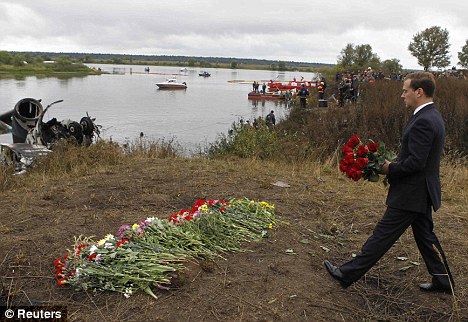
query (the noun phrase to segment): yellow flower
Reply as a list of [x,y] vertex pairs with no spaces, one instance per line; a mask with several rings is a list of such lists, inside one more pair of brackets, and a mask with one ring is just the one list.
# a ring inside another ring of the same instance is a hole
[[132,225],[132,230],[136,230],[139,226],[140,225],[136,223]]
[[264,201],[262,201],[259,203],[262,208],[269,209],[274,209],[275,207],[274,205],[270,205],[270,204]]
[[104,238],[105,240],[114,239],[114,236],[111,234],[107,234]]
[[205,204],[203,204],[200,208],[202,212],[207,212],[208,210],[208,206]]
[[107,239],[102,239],[98,241],[97,244],[99,246],[103,246],[105,244],[106,240]]
[[274,228],[273,227],[273,223],[270,223],[268,227],[270,229]]

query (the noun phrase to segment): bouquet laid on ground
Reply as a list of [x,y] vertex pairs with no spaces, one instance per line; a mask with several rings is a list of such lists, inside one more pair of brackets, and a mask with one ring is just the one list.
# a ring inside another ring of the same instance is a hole
[[[339,170],[347,175],[347,177],[355,181],[362,179],[374,182],[379,182],[379,174],[383,174],[382,169],[385,160],[393,161],[397,156],[392,151],[388,151],[383,143],[379,143],[369,140],[367,144],[363,143],[356,133],[354,134],[342,148],[342,157],[340,160]],[[383,181],[384,185],[388,185],[386,176]]]
[[264,201],[258,202],[245,199],[234,199],[228,202],[220,200],[198,200],[191,209],[184,209],[165,219],[153,217],[132,225],[122,225],[116,236],[109,234],[97,242],[90,238],[77,237],[73,246],[63,257],[55,259],[54,266],[59,286],[69,285],[77,289],[98,291],[103,290],[117,291],[128,297],[135,292],[142,290],[155,297],[151,287],[167,289],[176,272],[184,269],[184,260],[211,259],[222,256],[222,253],[241,251],[241,242],[258,240],[269,235],[269,231],[276,223],[273,206]]

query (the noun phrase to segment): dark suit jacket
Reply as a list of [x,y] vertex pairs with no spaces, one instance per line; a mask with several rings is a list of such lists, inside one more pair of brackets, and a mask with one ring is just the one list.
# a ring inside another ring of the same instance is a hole
[[435,211],[440,208],[441,202],[441,189],[439,173],[440,163],[440,158],[443,151],[445,136],[445,129],[443,120],[440,114],[436,109],[433,103],[426,106],[411,118],[403,132],[401,146],[397,161],[390,164],[389,169],[388,178],[390,185],[389,191],[387,197],[387,206],[393,208],[423,213],[427,212],[429,201]]

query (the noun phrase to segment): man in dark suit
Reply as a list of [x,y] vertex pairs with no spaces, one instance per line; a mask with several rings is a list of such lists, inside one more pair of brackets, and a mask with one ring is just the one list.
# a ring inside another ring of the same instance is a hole
[[404,80],[402,97],[407,107],[414,110],[413,114],[403,132],[401,147],[397,161],[393,162],[386,161],[383,167],[383,172],[387,175],[390,186],[386,201],[387,207],[385,214],[376,226],[372,234],[363,246],[361,252],[352,260],[338,267],[325,260],[324,265],[329,274],[345,288],[360,279],[390,248],[410,225],[412,228],[414,237],[419,250],[432,277],[432,282],[418,285],[422,291],[453,292],[454,283],[442,248],[433,230],[432,207],[436,212],[441,204],[441,188],[439,175],[440,159],[443,150],[445,135],[444,123],[440,114],[436,109],[433,100],[435,88],[435,81],[433,75],[427,72],[411,73]]

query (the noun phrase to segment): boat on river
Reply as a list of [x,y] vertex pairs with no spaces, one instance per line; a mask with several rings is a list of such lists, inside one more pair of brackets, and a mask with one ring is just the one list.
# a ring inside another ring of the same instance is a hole
[[170,78],[163,82],[157,83],[155,84],[161,89],[186,89],[187,87],[186,81],[181,83],[176,80],[178,79],[172,78]]
[[282,91],[291,90],[300,90],[303,84],[304,86],[310,90],[312,87],[316,87],[316,81],[308,81],[302,80],[300,81],[294,80],[283,82],[270,80],[267,85],[269,91],[274,91],[278,90]]
[[252,91],[248,93],[248,99],[261,100],[285,100],[287,96],[285,92],[278,91],[274,92],[264,92],[266,93],[260,92]]
[[201,72],[203,73],[199,73],[199,76],[208,77],[212,76],[211,75],[211,74],[205,71]]

